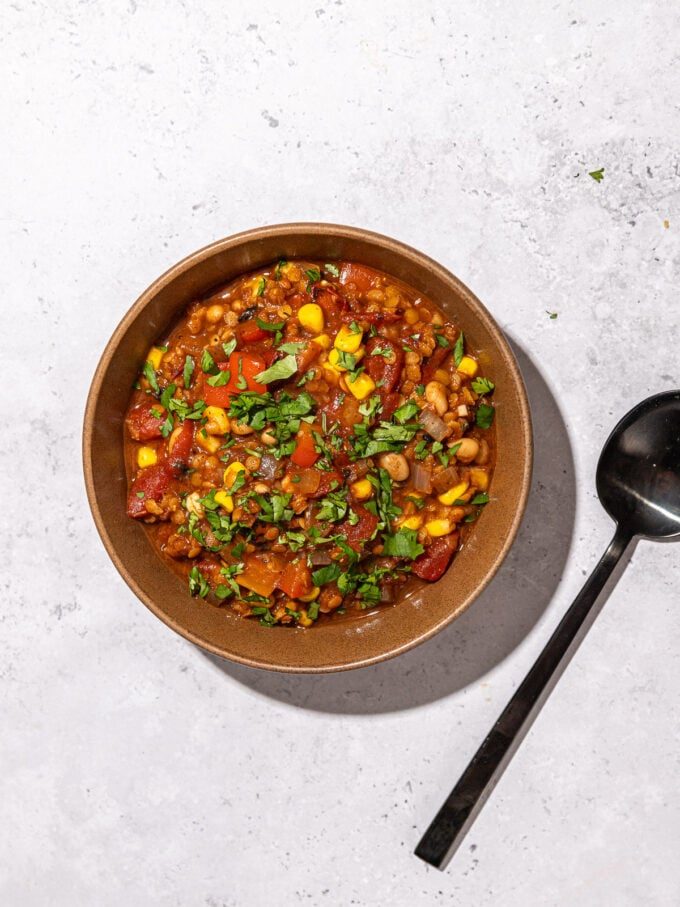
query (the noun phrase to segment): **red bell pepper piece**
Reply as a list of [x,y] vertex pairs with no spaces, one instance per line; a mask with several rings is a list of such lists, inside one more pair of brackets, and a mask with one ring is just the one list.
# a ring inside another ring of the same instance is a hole
[[297,436],[295,449],[291,455],[291,461],[298,466],[305,468],[313,466],[320,456],[315,447],[315,442],[310,430],[301,429]]
[[206,404],[228,408],[231,398],[245,390],[254,391],[263,391],[266,387],[255,380],[255,376],[265,370],[265,362],[259,355],[243,352],[232,352],[227,363],[219,363],[220,371],[229,371],[229,380],[225,385],[214,387],[205,382],[203,393],[203,398]]

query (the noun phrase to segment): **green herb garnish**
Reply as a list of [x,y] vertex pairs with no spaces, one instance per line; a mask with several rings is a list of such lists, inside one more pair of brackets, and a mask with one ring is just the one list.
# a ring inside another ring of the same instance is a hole
[[495,385],[490,379],[482,377],[474,379],[471,384],[472,389],[479,395],[481,396],[492,393],[495,387]]
[[191,355],[186,355],[183,371],[184,386],[188,389],[191,385],[191,381],[195,366],[194,360]]
[[494,408],[490,405],[482,404],[477,408],[476,417],[476,425],[483,429],[488,429],[492,425],[495,413]]
[[283,358],[276,362],[269,368],[255,376],[255,380],[262,384],[266,384],[280,380],[284,380],[292,376],[297,370],[297,361],[295,355],[289,354]]
[[464,345],[465,341],[463,332],[461,331],[458,337],[454,346],[453,353],[454,362],[457,368],[458,367],[464,355]]
[[155,394],[159,394],[160,390],[157,378],[156,372],[151,362],[147,360],[143,368],[143,373],[149,384],[152,390]]

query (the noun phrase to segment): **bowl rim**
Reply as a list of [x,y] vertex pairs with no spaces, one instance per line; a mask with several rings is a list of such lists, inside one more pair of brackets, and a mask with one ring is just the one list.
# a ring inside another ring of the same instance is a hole
[[[94,372],[84,411],[81,454],[87,499],[98,534],[113,565],[132,592],[152,613],[171,629],[201,649],[221,658],[250,667],[284,673],[303,674],[335,673],[370,666],[400,655],[427,641],[464,613],[489,584],[504,561],[516,537],[525,512],[530,489],[534,454],[532,422],[525,384],[515,356],[501,328],[481,301],[459,278],[431,257],[407,244],[377,232],[343,224],[301,221],[266,225],[238,232],[214,241],[185,256],[152,281],[123,315],[106,344]],[[503,353],[516,390],[520,412],[519,429],[525,454],[514,515],[504,540],[483,578],[458,606],[432,626],[389,650],[354,661],[314,666],[273,664],[251,657],[230,653],[198,636],[167,614],[141,588],[120,557],[110,537],[96,496],[93,466],[93,428],[95,410],[105,375],[123,337],[131,324],[158,293],[184,271],[215,255],[247,242],[276,237],[283,239],[290,234],[299,232],[368,241],[415,261],[436,274],[445,282],[452,284],[473,310]]]

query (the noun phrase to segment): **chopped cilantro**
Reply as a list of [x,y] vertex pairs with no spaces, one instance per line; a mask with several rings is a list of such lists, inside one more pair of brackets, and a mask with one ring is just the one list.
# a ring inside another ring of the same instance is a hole
[[195,366],[194,360],[191,355],[187,355],[185,359],[183,374],[184,386],[188,389],[191,385],[191,381]]
[[474,379],[471,384],[472,388],[477,394],[481,396],[492,393],[495,387],[495,385],[490,379],[482,377]]
[[224,386],[229,383],[231,376],[231,371],[228,369],[221,371],[214,375],[213,375],[206,380],[208,384],[213,387],[219,387]]
[[294,355],[288,354],[264,371],[255,376],[255,380],[262,384],[267,384],[272,382],[289,378],[297,371],[297,361]]
[[394,534],[384,536],[384,549],[383,553],[387,556],[400,557],[406,558],[412,560],[424,552],[424,548],[417,540],[417,534],[416,530],[401,528]]
[[453,355],[455,366],[459,366],[462,359],[464,355],[464,347],[465,341],[463,332],[461,331],[458,337],[454,346]]
[[268,332],[276,333],[282,330],[285,324],[285,321],[275,322],[267,322],[259,318],[256,318],[256,322],[259,328]]
[[235,336],[228,341],[221,345],[226,356],[229,357],[236,348],[237,342]]
[[306,344],[302,342],[289,342],[280,345],[277,347],[279,351],[290,354],[296,354],[305,348]]
[[215,375],[219,371],[218,367],[211,353],[206,348],[203,352],[201,360],[201,368],[204,373]]
[[492,425],[495,413],[494,408],[490,405],[486,404],[482,404],[477,408],[476,417],[476,425],[483,429],[488,429]]
[[328,273],[333,277],[338,278],[340,275],[340,271],[338,267],[334,264],[330,263],[326,263],[324,266],[324,270]]
[[413,401],[408,401],[397,409],[395,411],[392,417],[394,421],[402,425],[415,416],[419,411],[418,405]]
[[264,293],[266,284],[265,278],[263,276],[259,279],[255,294],[257,298],[258,297],[262,297]]
[[149,384],[152,390],[155,394],[159,394],[160,390],[157,378],[156,372],[151,362],[147,360],[143,368],[143,373]]
[[587,174],[597,182],[601,182],[604,177],[605,168],[600,168],[590,172]]
[[449,340],[442,334],[436,334],[436,340],[439,346],[443,348],[449,348],[450,344]]
[[209,584],[197,566],[193,566],[188,575],[188,579],[189,591],[192,596],[197,596],[203,598],[207,596],[210,590]]
[[311,268],[304,271],[308,278],[308,283],[306,288],[307,292],[309,292],[313,283],[318,282],[321,278],[321,274],[318,268]]
[[335,562],[326,566],[324,566],[312,572],[312,580],[315,586],[322,586],[336,580],[341,574],[341,566]]

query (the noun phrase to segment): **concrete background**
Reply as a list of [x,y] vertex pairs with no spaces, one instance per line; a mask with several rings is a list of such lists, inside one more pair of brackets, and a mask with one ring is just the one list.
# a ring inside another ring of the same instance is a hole
[[[0,10],[3,132],[0,267],[4,430],[0,434],[3,486],[1,583],[0,901],[8,905],[420,905],[666,905],[680,902],[679,686],[678,548],[642,543],[595,625],[448,871],[441,875],[412,856],[416,841],[609,541],[613,528],[593,493],[598,450],[617,419],[643,396],[678,386],[680,10],[673,3],[494,3],[374,2],[85,2],[12,0]],[[177,259],[214,239],[256,225],[298,219],[346,222],[392,234],[434,256],[472,286],[516,343],[534,406],[538,459],[532,499],[520,538],[502,571],[471,611],[431,643],[383,667],[318,679],[275,677],[219,664],[168,631],[137,602],[112,568],[95,533],[84,496],[79,451],[83,402],[99,354],[119,318],[148,283]],[[602,166],[606,177],[598,184],[587,173]]]

